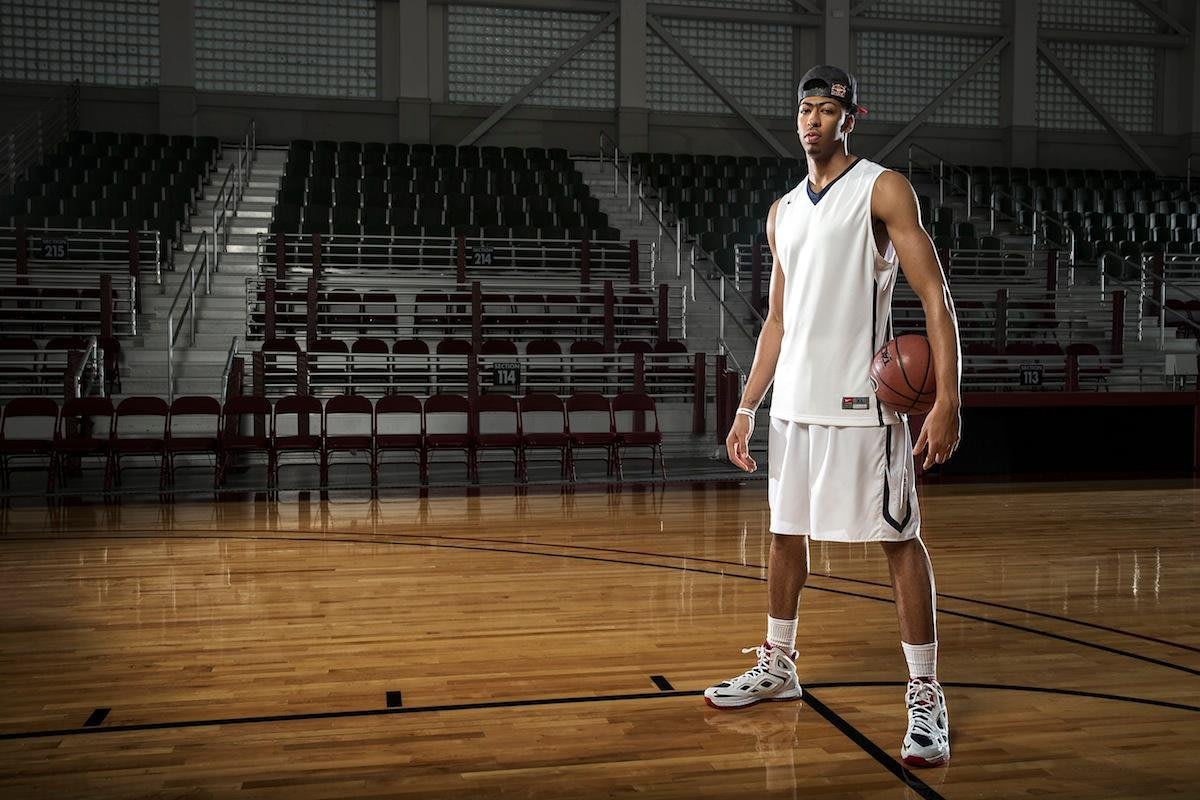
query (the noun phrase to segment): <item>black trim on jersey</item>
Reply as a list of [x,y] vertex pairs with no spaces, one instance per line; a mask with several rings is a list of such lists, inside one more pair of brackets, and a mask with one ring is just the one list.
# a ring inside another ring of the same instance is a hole
[[[875,341],[877,321],[877,308],[878,280],[873,278],[873,291],[871,299],[871,315],[872,319],[871,326],[871,350],[868,363],[870,365],[873,361],[876,352],[878,348]],[[877,413],[879,426],[883,427],[884,423],[881,404],[876,396],[875,403]]]
[[806,191],[811,202],[814,206],[824,197],[831,187],[854,168],[864,158],[858,157],[837,176],[824,187],[820,192],[815,192],[812,188],[812,186],[806,176],[805,181]]
[[[907,504],[906,512],[902,521],[898,522],[891,515],[889,510],[890,490],[888,479],[890,474],[891,458],[891,433],[889,427],[885,430],[885,445],[887,469],[883,478],[883,498],[882,509],[884,520],[898,532],[902,532],[910,520],[912,515],[911,497],[906,498]],[[902,420],[901,424],[905,424]]]

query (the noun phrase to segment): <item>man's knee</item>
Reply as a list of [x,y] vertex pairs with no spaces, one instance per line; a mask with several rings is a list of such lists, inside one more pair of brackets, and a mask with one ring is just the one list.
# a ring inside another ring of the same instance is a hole
[[888,560],[910,557],[922,550],[922,546],[919,537],[915,537],[902,541],[887,541],[881,542],[882,548]]

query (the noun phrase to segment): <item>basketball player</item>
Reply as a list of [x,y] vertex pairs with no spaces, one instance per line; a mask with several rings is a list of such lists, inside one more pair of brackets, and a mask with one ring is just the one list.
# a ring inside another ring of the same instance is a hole
[[[921,539],[913,455],[924,453],[925,468],[945,462],[954,452],[960,437],[959,344],[954,308],[933,246],[922,227],[915,194],[904,176],[848,152],[847,139],[864,108],[858,105],[856,79],[840,68],[818,65],[803,77],[799,91],[798,131],[808,162],[808,178],[771,206],[766,229],[774,260],[769,295],[769,313],[760,335],[752,368],[726,443],[731,462],[748,473],[758,468],[747,450],[757,408],[774,380],[769,426],[769,498],[772,539],[768,570],[767,640],[756,649],[757,664],[743,674],[706,689],[705,700],[717,709],[742,708],[762,701],[800,699],[795,642],[800,592],[808,575],[808,541],[880,542],[889,564],[904,654],[911,674],[905,697],[909,725],[900,752],[905,764],[929,767],[947,762],[950,752],[948,713],[936,672],[935,592],[931,565]],[[905,420],[877,403],[867,377],[873,354],[891,337],[890,306],[898,266],[922,301],[933,353],[938,395],[913,449]]]

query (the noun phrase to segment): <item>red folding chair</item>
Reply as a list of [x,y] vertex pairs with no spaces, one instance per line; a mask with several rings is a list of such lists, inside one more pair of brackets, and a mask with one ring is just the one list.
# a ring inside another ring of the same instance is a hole
[[391,384],[389,365],[389,347],[382,339],[360,337],[353,342],[350,351],[350,381],[353,393],[364,393],[370,395],[380,395],[389,391]]
[[207,396],[183,396],[175,399],[170,406],[164,446],[166,462],[165,467],[166,482],[174,486],[176,455],[213,455],[214,489],[218,485],[220,454],[221,405],[215,398]]
[[109,446],[114,410],[112,403],[107,397],[70,398],[64,402],[55,432],[53,445],[54,455],[53,469],[58,485],[66,487],[65,478],[69,467],[73,469],[77,461],[90,457],[100,458],[106,475],[109,458]]
[[[663,439],[653,398],[641,393],[621,393],[612,400],[616,437],[614,451],[616,455],[616,470],[619,477],[623,478],[623,468],[624,452],[630,448],[646,448],[650,449],[651,474],[654,475],[654,466],[656,457],[664,479],[666,472],[662,449]],[[653,430],[638,429],[646,426],[637,424],[640,417],[644,420],[643,413],[648,413],[653,420]],[[622,415],[626,412],[631,412],[629,425],[622,425]]]
[[353,453],[366,452],[372,488],[377,486],[376,460],[374,453],[375,422],[373,405],[367,397],[360,395],[337,395],[326,401],[322,422],[321,483],[327,486],[331,456],[336,453]]
[[432,393],[432,370],[428,346],[424,341],[416,339],[394,341],[392,348],[393,359],[391,365],[394,390],[401,394],[428,395]]
[[0,478],[4,489],[10,488],[10,459],[45,459],[47,474],[47,493],[54,490],[54,435],[58,425],[59,407],[54,399],[47,397],[23,397],[10,400],[5,404],[0,422]]
[[162,398],[151,396],[134,396],[123,399],[116,408],[110,435],[109,450],[109,464],[106,477],[106,488],[111,489],[112,485],[121,483],[121,464],[123,457],[146,457],[157,458],[160,475],[160,490],[165,486],[165,440],[169,406]]
[[424,405],[424,421],[426,457],[427,463],[435,451],[450,450],[460,450],[464,452],[469,480],[474,478],[476,472],[474,443],[471,428],[471,408],[469,400],[465,396],[449,394],[439,394],[428,397]]
[[391,451],[412,451],[418,454],[420,483],[427,483],[427,466],[421,401],[416,397],[409,395],[385,395],[375,403],[375,474],[378,475],[383,453]]
[[569,437],[570,459],[573,471],[577,462],[576,451],[584,449],[602,449],[605,455],[606,465],[606,473],[610,478],[613,474],[615,462],[616,429],[611,404],[603,395],[591,393],[569,395],[565,402]]
[[[251,396],[235,396],[226,402],[223,409],[223,419],[219,434],[219,460],[216,478],[218,487],[224,485],[232,461],[235,456],[261,453],[267,466],[266,481],[269,489],[273,484],[271,444],[268,428],[271,417],[271,404],[265,397]],[[255,431],[256,426],[261,426],[261,434]]]
[[560,344],[552,339],[536,339],[528,342],[525,347],[525,355],[530,356],[553,356],[558,358],[532,359],[526,363],[527,376],[525,384],[535,391],[546,391],[557,394],[566,394],[565,384],[568,382]]
[[522,397],[520,401],[520,424],[522,447],[524,452],[522,478],[528,480],[528,455],[531,450],[556,450],[561,460],[561,475],[563,480],[573,480],[574,471],[572,466],[565,409],[562,400],[555,394],[531,393]]
[[514,477],[518,480],[522,479],[524,454],[522,448],[519,406],[515,398],[507,395],[495,394],[485,394],[478,397],[475,406],[475,425],[476,470],[485,450],[511,450],[514,458]]
[[277,489],[279,484],[278,477],[281,457],[286,454],[310,454],[315,456],[319,466],[322,450],[321,433],[312,433],[314,422],[318,429],[321,424],[322,408],[320,400],[310,395],[288,395],[275,402],[271,419],[271,441],[269,469],[272,483]]
[[318,339],[307,350],[308,360],[310,393],[324,395],[332,393],[342,393],[348,390],[349,377],[349,349],[345,342],[339,339]]

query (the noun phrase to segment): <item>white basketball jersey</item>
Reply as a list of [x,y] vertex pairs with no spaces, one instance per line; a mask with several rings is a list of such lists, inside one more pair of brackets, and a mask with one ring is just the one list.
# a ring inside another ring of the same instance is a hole
[[818,202],[809,195],[807,178],[779,201],[775,223],[775,245],[784,280],[783,317],[784,334],[774,379],[770,416],[802,423],[838,426],[881,426],[900,422],[898,415],[879,406],[869,382],[869,369],[874,354],[891,336],[891,299],[899,264],[890,241],[885,255],[878,252],[872,228],[871,201],[874,184],[886,168],[860,157],[820,193]]

